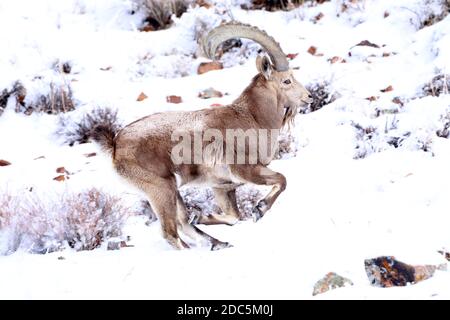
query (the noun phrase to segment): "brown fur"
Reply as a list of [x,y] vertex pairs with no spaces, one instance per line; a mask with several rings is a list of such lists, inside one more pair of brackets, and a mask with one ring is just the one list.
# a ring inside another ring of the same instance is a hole
[[[286,180],[284,176],[267,168],[265,163],[228,165],[221,163],[210,165],[199,164],[195,165],[183,164],[177,165],[172,162],[170,154],[176,142],[171,141],[171,135],[174,130],[183,130],[190,133],[213,128],[223,132],[227,129],[280,129],[294,119],[298,105],[310,102],[309,94],[305,88],[295,80],[291,70],[280,72],[273,69],[267,57],[257,59],[258,73],[250,84],[232,104],[225,107],[187,112],[169,112],[153,114],[132,123],[124,128],[111,140],[112,133],[105,132],[104,128],[97,128],[95,137],[105,149],[114,150],[113,163],[118,173],[146,194],[162,225],[163,235],[173,247],[181,249],[189,247],[188,240],[212,245],[212,250],[228,247],[228,243],[222,242],[208,235],[199,229],[188,220],[186,210],[177,188],[185,184],[205,184],[213,188],[218,203],[224,212],[224,215],[214,215],[207,217],[195,217],[194,222],[206,224],[222,223],[232,225],[239,219],[235,196],[235,187],[245,183],[273,186],[272,191],[260,201],[254,210],[255,220],[263,216],[286,186]],[[285,80],[290,80],[291,84],[286,84]]]

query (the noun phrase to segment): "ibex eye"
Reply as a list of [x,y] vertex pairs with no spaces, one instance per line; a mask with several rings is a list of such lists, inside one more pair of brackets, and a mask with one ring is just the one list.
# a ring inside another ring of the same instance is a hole
[[284,84],[291,84],[291,80],[288,79],[284,81],[283,80]]

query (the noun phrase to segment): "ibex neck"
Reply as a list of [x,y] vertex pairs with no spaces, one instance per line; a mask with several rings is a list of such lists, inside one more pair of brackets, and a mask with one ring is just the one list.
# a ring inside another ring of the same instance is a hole
[[282,104],[276,90],[267,85],[266,81],[262,75],[259,74],[254,77],[251,83],[234,103],[236,106],[244,109],[251,114],[260,127],[260,128],[273,129],[279,129],[282,127],[284,106]]

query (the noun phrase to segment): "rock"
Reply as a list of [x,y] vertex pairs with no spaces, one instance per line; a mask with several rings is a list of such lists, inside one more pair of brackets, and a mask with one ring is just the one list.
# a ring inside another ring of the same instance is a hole
[[171,95],[166,97],[166,101],[169,103],[172,103],[177,104],[182,103],[182,97],[173,95]]
[[211,107],[222,107],[223,105],[218,103],[214,103],[209,106]]
[[131,245],[129,245],[125,242],[127,241],[109,241],[107,245],[107,250],[119,250],[120,248],[129,247],[134,247]]
[[392,101],[392,102],[401,106],[401,108],[404,104],[400,97],[394,97]]
[[66,179],[65,175],[60,175],[52,179],[59,182],[65,181]]
[[317,22],[324,17],[324,14],[321,12],[315,16],[313,20],[315,21],[313,22]]
[[144,100],[148,98],[148,97],[145,93],[141,92],[138,97],[137,100],[138,102],[139,100],[139,102]]
[[298,55],[298,53],[290,53],[285,56],[290,60],[291,60],[295,59]]
[[394,86],[390,85],[389,86],[385,88],[380,90],[380,91],[384,93],[387,92],[393,91],[393,87]]
[[365,99],[372,102],[377,100],[380,98],[377,96],[372,96],[365,98]]
[[87,153],[83,155],[86,157],[93,157],[97,155],[97,153],[95,152],[90,152],[92,153]]
[[141,27],[140,31],[145,32],[151,32],[156,30],[152,25],[148,24],[149,25],[145,25],[142,29]]
[[0,158],[0,166],[7,166],[11,165],[11,163],[5,160],[1,160]]
[[68,172],[66,170],[65,167],[58,167],[56,170],[57,173],[64,174]]
[[381,287],[404,286],[422,281],[433,276],[436,270],[446,270],[446,264],[436,266],[434,265],[424,265],[412,266],[397,260],[391,256],[383,256],[372,259],[365,259],[365,269],[370,282],[374,286]]
[[217,61],[212,61],[214,62],[205,62],[200,64],[197,71],[199,75],[200,74],[203,74],[207,72],[215,70],[219,70],[223,69],[223,65],[222,63]]
[[61,260],[65,260],[66,258],[62,256],[60,256],[56,259]]
[[342,63],[346,63],[346,60],[338,56],[335,56],[327,60],[332,64],[337,63],[337,62]]
[[315,284],[313,292],[313,296],[323,293],[330,290],[336,289],[342,287],[354,285],[352,281],[333,272],[330,272],[327,274],[320,280]]
[[209,89],[204,90],[198,94],[198,97],[203,99],[207,99],[212,98],[219,97],[219,98],[223,96],[223,94],[219,91],[216,90],[212,88],[207,88]]
[[355,45],[356,46],[367,46],[375,48],[380,48],[380,46],[376,44],[372,43],[371,42],[367,40],[364,40]]
[[206,7],[204,8],[208,9],[212,7],[213,7],[213,5],[205,0],[196,0],[196,4],[201,7]]
[[314,46],[310,46],[307,51],[309,54],[314,55],[317,53],[317,48]]
[[107,250],[119,250],[121,247],[121,242],[113,241],[109,241],[107,245]]

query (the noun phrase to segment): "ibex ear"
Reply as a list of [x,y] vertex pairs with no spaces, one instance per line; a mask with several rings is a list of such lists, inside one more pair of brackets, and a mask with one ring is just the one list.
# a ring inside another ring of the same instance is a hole
[[268,56],[264,55],[265,56],[257,56],[256,61],[257,70],[262,74],[263,74],[266,79],[268,80],[272,77],[271,76],[273,69],[272,65]]

